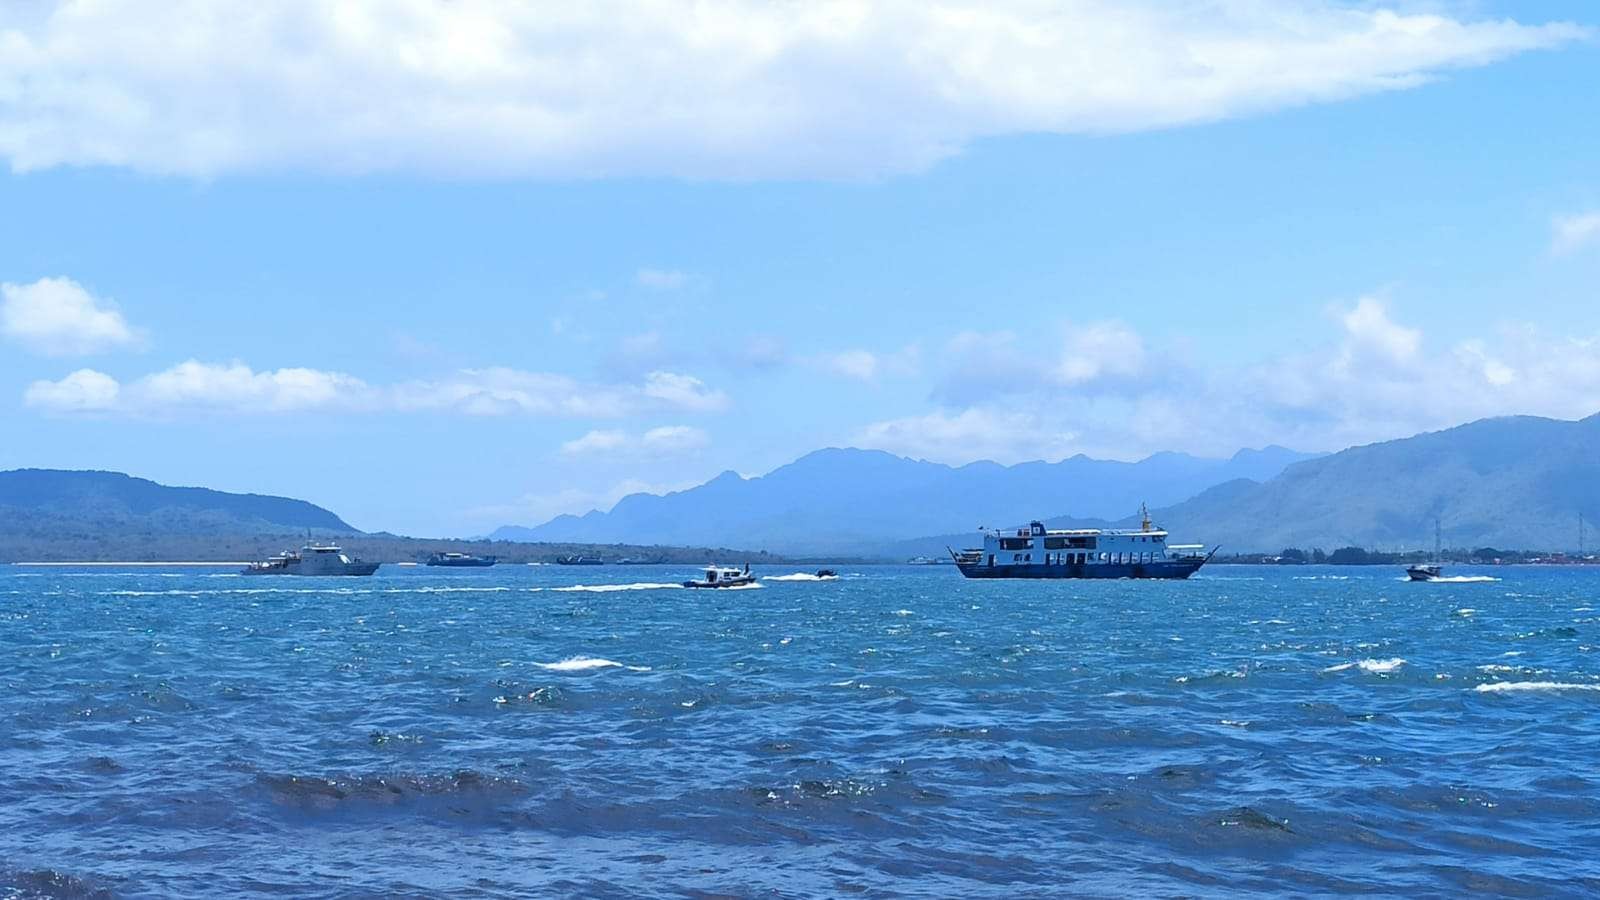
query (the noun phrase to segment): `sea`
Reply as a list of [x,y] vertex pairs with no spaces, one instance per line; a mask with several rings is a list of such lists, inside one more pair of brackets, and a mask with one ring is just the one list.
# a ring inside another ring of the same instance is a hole
[[951,567],[845,567],[826,581],[795,567],[756,567],[761,587],[711,591],[676,586],[699,573],[689,567],[503,565],[472,571],[384,566],[374,578],[243,577],[224,569],[0,568],[0,897],[879,897],[1598,896],[1600,885],[1600,571],[1576,567],[1452,567],[1447,583],[1408,583],[1397,567],[1208,567],[1189,581],[966,581]]

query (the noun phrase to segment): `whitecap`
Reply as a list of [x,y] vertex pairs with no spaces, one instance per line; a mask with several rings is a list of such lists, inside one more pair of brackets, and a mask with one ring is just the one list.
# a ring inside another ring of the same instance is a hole
[[1324,669],[1323,672],[1336,672],[1357,668],[1364,672],[1375,674],[1384,674],[1395,671],[1405,664],[1406,660],[1399,658],[1392,658],[1384,660],[1367,659],[1335,665]]
[[1473,689],[1477,692],[1496,693],[1535,691],[1600,691],[1600,684],[1589,684],[1543,681],[1536,682],[1496,682],[1480,684]]
[[549,663],[535,663],[539,667],[550,671],[567,672],[573,672],[607,668],[623,668],[633,671],[650,671],[649,667],[635,666],[628,666],[612,660],[602,658],[582,657],[571,657],[561,661]]

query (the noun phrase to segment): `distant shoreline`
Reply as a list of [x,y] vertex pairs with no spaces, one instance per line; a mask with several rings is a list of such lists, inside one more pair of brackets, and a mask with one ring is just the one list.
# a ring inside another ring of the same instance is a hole
[[9,563],[18,567],[237,567],[251,564],[246,562],[210,561],[102,561],[68,562],[57,561],[47,562],[19,562]]

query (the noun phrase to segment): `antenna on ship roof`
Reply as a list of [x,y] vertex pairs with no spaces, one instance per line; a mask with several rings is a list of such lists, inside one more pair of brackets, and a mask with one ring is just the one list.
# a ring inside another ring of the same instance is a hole
[[1151,521],[1146,503],[1141,503],[1142,531],[1147,533],[1151,531]]

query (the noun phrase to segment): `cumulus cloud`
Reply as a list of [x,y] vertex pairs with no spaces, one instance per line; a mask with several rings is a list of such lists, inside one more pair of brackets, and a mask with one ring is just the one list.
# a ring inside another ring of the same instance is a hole
[[24,402],[26,406],[66,412],[90,412],[110,410],[116,407],[121,387],[116,380],[95,370],[81,368],[58,381],[35,381],[24,392]]
[[1020,410],[988,407],[971,407],[958,412],[939,410],[926,414],[873,423],[857,433],[855,441],[859,446],[881,449],[907,456],[954,464],[986,459],[1007,463],[1067,455],[1075,445],[1076,434],[1057,430],[1057,425],[1043,420],[1036,414]]
[[1551,252],[1556,255],[1564,255],[1592,245],[1600,245],[1600,210],[1586,213],[1559,217],[1554,220]]
[[[1126,391],[1116,378],[1075,384],[1064,378],[1032,378],[1026,390],[935,396],[941,404],[932,412],[873,423],[857,433],[859,444],[953,463],[986,458],[1004,462],[1084,453],[1128,460],[1166,449],[1224,455],[1241,447],[1277,443],[1308,450],[1333,450],[1499,415],[1526,414],[1572,419],[1600,412],[1600,335],[1551,334],[1532,325],[1511,325],[1490,334],[1432,345],[1425,331],[1405,323],[1383,300],[1366,296],[1330,310],[1337,334],[1321,346],[1242,366],[1202,367],[1170,362],[1171,354],[1146,351],[1176,369],[1161,380],[1150,374],[1139,391]],[[1009,355],[1021,357],[1015,336],[959,335],[951,344],[996,362]],[[1117,346],[1124,338],[1090,342],[1096,346]],[[971,363],[951,353],[953,367]]]
[[607,418],[662,411],[716,412],[728,406],[728,396],[691,376],[668,372],[652,372],[639,383],[585,383],[564,375],[499,368],[461,370],[448,378],[378,386],[346,373],[303,368],[256,371],[241,362],[217,364],[191,360],[162,371],[146,375],[124,385],[105,373],[84,369],[59,380],[34,382],[23,395],[28,406],[57,413],[90,411],[136,415],[162,415],[200,411],[248,413],[277,413],[311,410],[341,410],[355,412],[435,412],[485,416],[516,415],[585,418]]
[[602,455],[657,457],[675,455],[704,448],[709,444],[709,436],[701,429],[690,426],[677,425],[656,427],[636,435],[623,430],[607,429],[590,431],[579,438],[562,443],[561,451],[564,455],[590,458]]
[[1007,331],[959,333],[946,342],[944,355],[946,372],[935,389],[935,397],[949,404],[962,404],[997,395],[1026,394],[1070,388],[1080,392],[1090,390],[1127,393],[1148,388],[1158,373],[1151,370],[1142,336],[1121,320],[1071,321],[1058,327],[1059,344],[1046,354],[1022,350],[1017,333]]
[[111,300],[96,297],[73,279],[47,277],[28,284],[0,283],[0,333],[38,353],[55,356],[86,355],[120,347],[137,346],[142,337],[126,320]]
[[883,377],[903,377],[917,375],[920,369],[920,348],[914,344],[893,352],[875,352],[863,349],[855,349],[832,353],[821,354],[810,358],[809,362],[817,368],[834,375],[861,381],[873,381]]
[[1357,0],[1076,0],[972,0],[782,3],[747,0],[686,4],[664,0],[606,0],[579,4],[506,0],[359,2],[211,0],[100,0],[0,7],[0,155],[21,171],[60,166],[113,166],[198,176],[293,169],[539,177],[850,178],[919,171],[982,138],[1022,133],[1099,134],[1181,126],[1418,85],[1440,74],[1583,38],[1582,27],[1400,12]]

